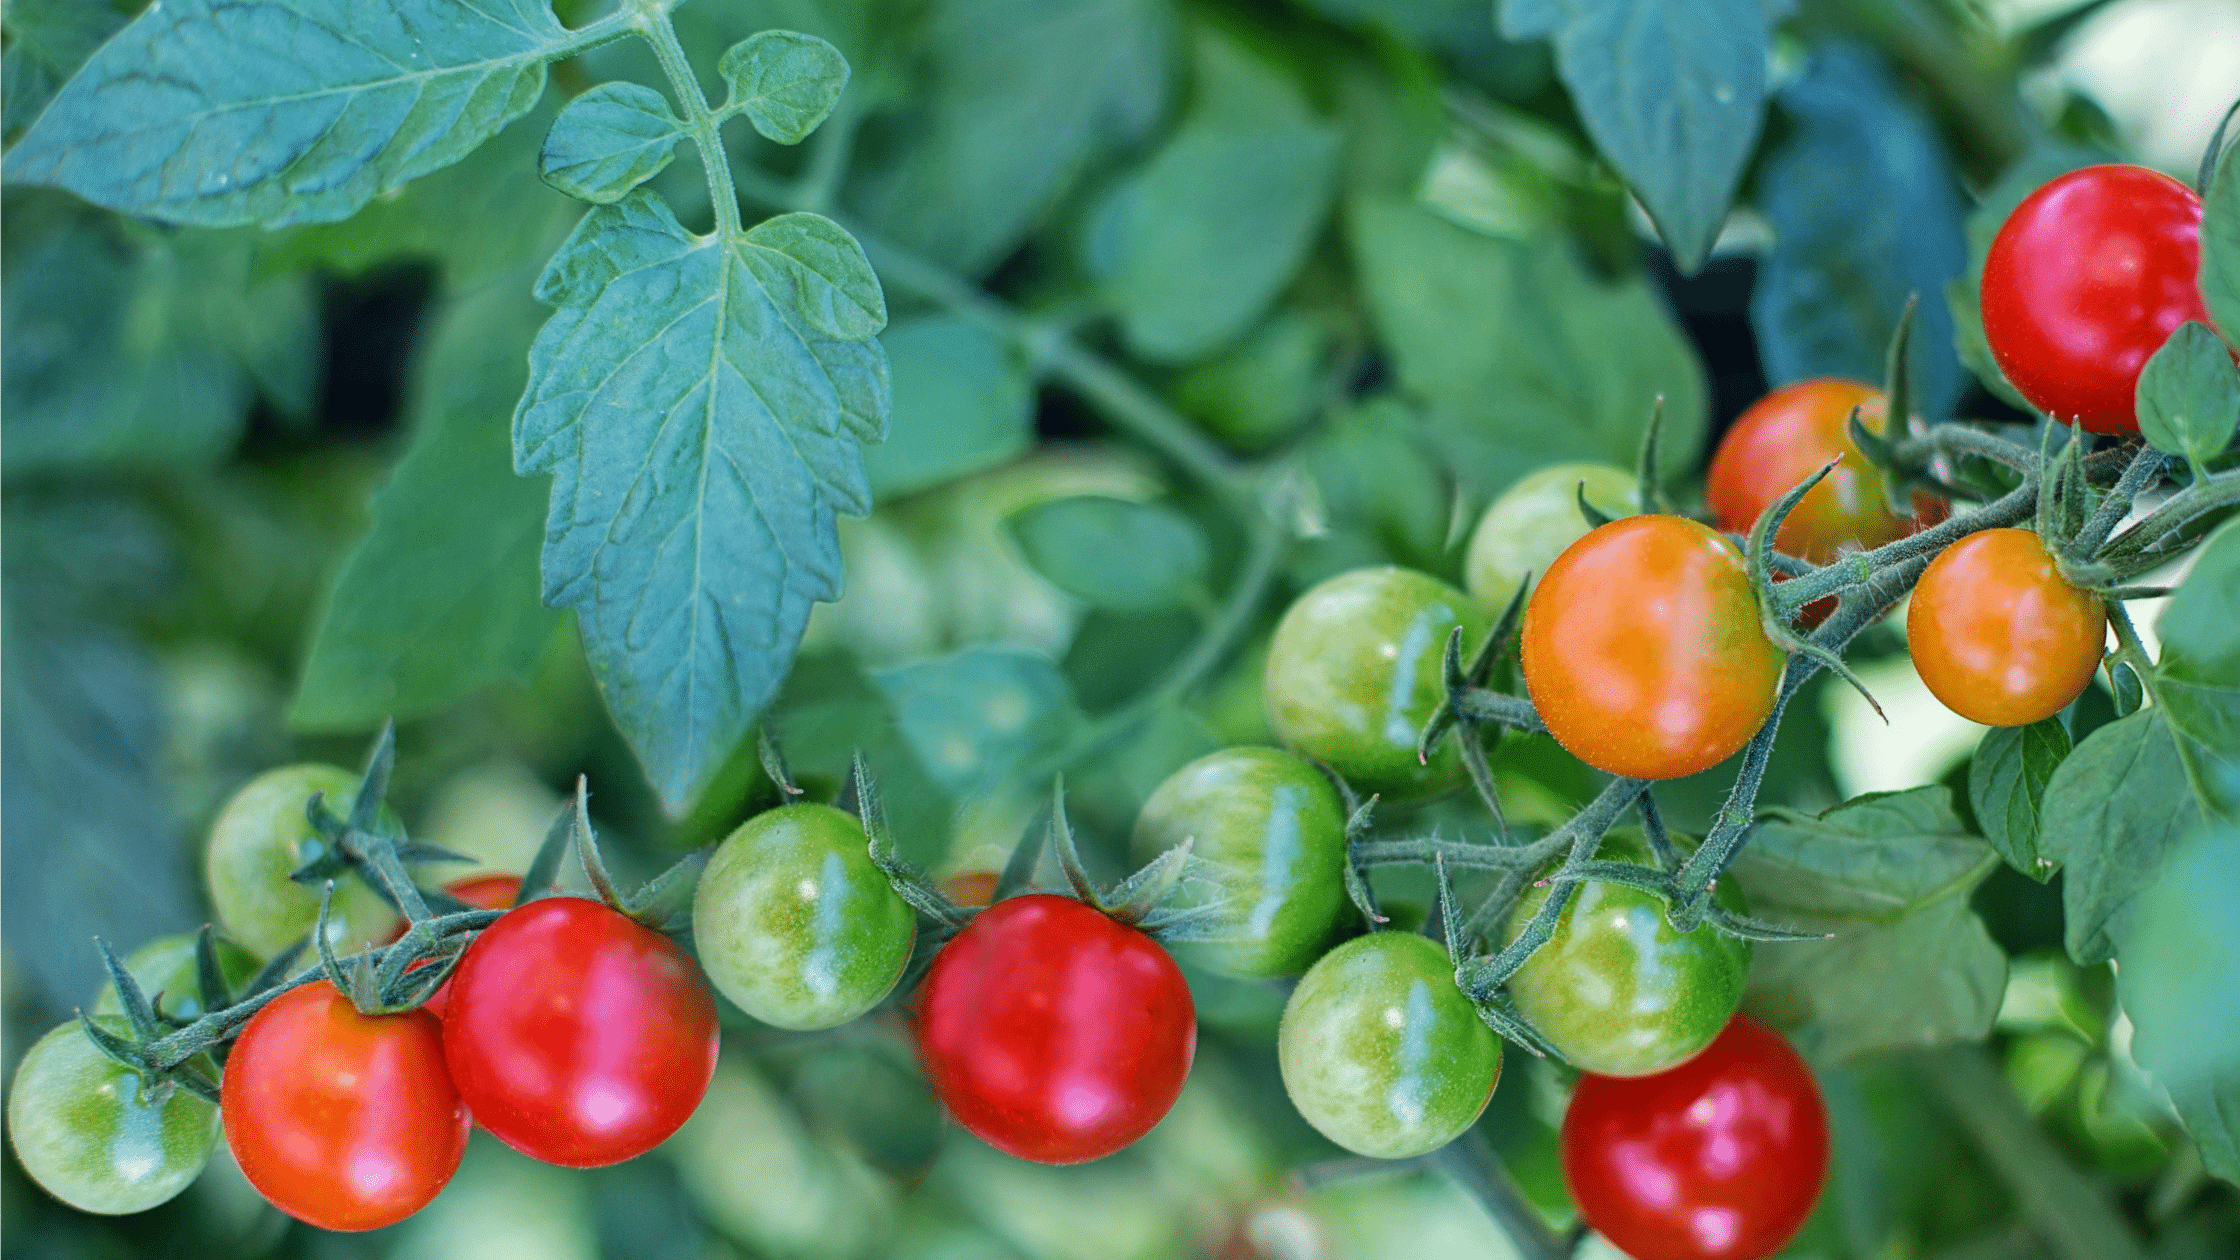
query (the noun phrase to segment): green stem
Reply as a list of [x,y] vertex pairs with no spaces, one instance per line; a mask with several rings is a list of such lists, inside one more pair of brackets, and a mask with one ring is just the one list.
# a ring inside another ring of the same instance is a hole
[[720,120],[693,74],[666,10],[650,6],[636,10],[630,25],[651,44],[682,110],[703,166],[716,219],[716,232],[727,240],[741,235],[742,223],[728,156],[720,138]]
[[1474,1127],[1430,1157],[1430,1162],[1480,1203],[1506,1235],[1521,1260],[1563,1260],[1571,1253],[1523,1196],[1482,1134]]

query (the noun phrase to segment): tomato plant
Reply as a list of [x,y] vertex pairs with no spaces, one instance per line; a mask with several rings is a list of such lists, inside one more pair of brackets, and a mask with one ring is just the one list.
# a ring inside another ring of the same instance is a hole
[[1816,1081],[1801,1057],[1776,1033],[1746,1016],[1734,1020],[1702,1053],[1668,1072],[1633,1078],[1583,1076],[1565,1112],[1562,1132],[1564,1176],[1585,1220],[1636,1260],[1762,1260],[1779,1252],[1806,1222],[1825,1184],[1830,1156],[1828,1116]]
[[1042,1163],[1067,1164],[1102,1158],[1138,1140],[1165,1116],[1179,1095],[1196,1050],[1197,1032],[1191,994],[1172,958],[1151,938],[1077,901],[1049,893],[1002,900],[979,914],[941,950],[927,976],[919,1036],[930,1082],[957,1122],[1000,1151]]
[[[316,887],[291,881],[290,874],[323,849],[304,813],[307,800],[321,792],[335,809],[347,809],[358,788],[358,778],[333,765],[296,765],[267,771],[237,790],[211,825],[203,864],[210,900],[220,925],[240,943],[263,958],[277,953],[305,937],[319,917],[320,893]],[[335,947],[346,950],[385,938],[395,927],[396,913],[369,884],[355,877],[337,881],[328,932]]]
[[1942,552],[1922,575],[1907,614],[1908,652],[1924,684],[1947,707],[1969,720],[1995,726],[2021,726],[2052,716],[2073,702],[2089,683],[2101,660],[2107,636],[2107,614],[2100,600],[2068,583],[2036,533],[2021,529],[1997,529],[1972,535]]
[[48,1032],[21,1058],[9,1092],[7,1111],[10,1145],[25,1171],[45,1190],[81,1211],[104,1214],[139,1213],[172,1199],[199,1175],[217,1139],[217,1112],[206,1100],[163,1082],[151,1080],[102,1052],[73,1021]]

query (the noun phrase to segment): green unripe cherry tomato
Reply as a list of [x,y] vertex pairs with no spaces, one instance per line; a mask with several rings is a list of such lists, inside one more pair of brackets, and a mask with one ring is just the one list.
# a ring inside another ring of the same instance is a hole
[[1234,873],[1214,886],[1185,884],[1175,904],[1192,905],[1225,895],[1238,913],[1238,934],[1230,939],[1181,948],[1195,960],[1228,975],[1263,978],[1297,974],[1311,964],[1328,942],[1347,903],[1343,882],[1345,814],[1335,788],[1322,773],[1298,757],[1276,749],[1245,747],[1211,753],[1175,771],[1154,792],[1137,817],[1132,842],[1141,862],[1194,837],[1193,853]]
[[1279,1066],[1287,1093],[1302,1116],[1331,1141],[1364,1156],[1393,1159],[1421,1156],[1446,1144],[1474,1123],[1490,1098],[1500,1072],[1501,1044],[1453,982],[1453,966],[1443,946],[1411,933],[1384,931],[1356,938],[1321,958],[1300,982],[1285,1008],[1279,1033]]
[[1466,774],[1455,741],[1444,741],[1426,765],[1417,761],[1419,735],[1444,696],[1442,658],[1449,633],[1463,626],[1465,660],[1491,629],[1485,614],[1460,591],[1420,572],[1388,566],[1355,570],[1327,579],[1300,596],[1280,619],[1266,668],[1265,697],[1270,724],[1282,739],[1300,753],[1330,765],[1361,791],[1381,793],[1387,800],[1413,800],[1459,787]]
[[[201,1173],[218,1135],[217,1107],[181,1087],[144,1083],[139,1073],[106,1055],[74,1020],[50,1031],[25,1054],[16,1072],[8,1102],[8,1134],[21,1165],[48,1193],[85,1212],[116,1215],[146,1211],[174,1197]],[[102,1026],[121,1035],[130,1035],[123,1019],[107,1019]]]
[[[195,934],[177,934],[157,938],[144,944],[124,959],[126,969],[152,1003],[159,1001],[163,1014],[188,1022],[206,1013],[200,989]],[[259,959],[224,936],[215,940],[215,951],[221,975],[232,993],[238,995],[260,969]],[[123,1004],[113,984],[104,982],[90,1010],[96,1015],[124,1015]]]
[[914,915],[870,857],[865,829],[858,819],[831,806],[794,803],[754,816],[732,833],[717,850],[698,883],[693,910],[694,934],[702,965],[719,991],[757,1020],[788,1030],[834,1028],[870,1010],[893,988],[909,958],[914,934]]
[[[327,809],[347,817],[359,784],[357,775],[330,765],[304,764],[273,769],[257,776],[235,793],[213,823],[205,858],[205,874],[218,924],[240,944],[261,958],[269,958],[309,935],[318,921],[321,887],[293,882],[288,875],[322,851],[324,844],[305,816],[306,803],[314,793],[324,793]],[[398,914],[354,873],[336,879],[328,937],[338,953],[347,953],[386,939]]]
[[[1683,936],[1666,921],[1664,903],[1652,894],[1620,885],[1583,882],[1558,919],[1553,935],[1507,982],[1519,1010],[1574,1066],[1600,1075],[1630,1077],[1661,1073],[1693,1057],[1716,1037],[1738,1008],[1748,975],[1752,944],[1703,924]],[[1600,859],[1648,863],[1648,848],[1637,830],[1612,831],[1597,851]],[[1521,898],[1508,923],[1505,941],[1514,941],[1554,889],[1534,886]],[[1740,914],[1746,908],[1733,879],[1722,879],[1714,895],[1719,903]]]
[[1577,505],[1582,481],[1587,502],[1611,519],[1639,512],[1637,474],[1599,463],[1567,463],[1547,467],[1521,478],[1491,504],[1473,534],[1464,564],[1465,589],[1490,616],[1498,617],[1528,576],[1535,581],[1563,551],[1589,531],[1590,524]]

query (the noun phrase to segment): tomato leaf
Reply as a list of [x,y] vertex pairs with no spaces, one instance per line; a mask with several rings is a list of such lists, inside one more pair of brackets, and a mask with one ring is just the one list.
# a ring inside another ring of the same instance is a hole
[[12,0],[0,14],[9,42],[4,56],[0,56],[0,133],[11,139],[49,102],[57,90],[99,46],[127,21],[109,4],[93,0]]
[[2229,349],[2211,328],[2197,321],[2188,321],[2177,329],[2143,368],[2136,388],[2136,411],[2141,433],[2157,450],[2185,457],[2197,466],[2223,453],[2240,423],[2240,368],[2235,367]]
[[1596,460],[1631,467],[1656,397],[1664,396],[1661,465],[1669,476],[1681,473],[1703,441],[1707,387],[1698,357],[1643,278],[1604,282],[1588,272],[1563,241],[1520,243],[1486,237],[1404,199],[1364,195],[1349,205],[1349,233],[1371,315],[1406,388],[1431,404],[1430,430],[1457,473],[1483,493],[1495,492],[1532,468],[1560,460]]
[[1187,361],[1237,338],[1262,314],[1297,267],[1329,211],[1340,149],[1336,130],[1316,121],[1296,86],[1228,39],[1209,35],[1199,39],[1196,101],[1180,127],[1143,168],[1108,191],[1095,214],[1091,263],[1135,353],[1158,361]]
[[1006,461],[1034,444],[1032,383],[1025,367],[1009,347],[980,324],[949,315],[929,315],[896,322],[879,338],[889,358],[894,400],[887,440],[864,451],[865,468],[874,497],[882,500],[921,491]]
[[684,137],[685,125],[675,116],[668,98],[650,87],[632,83],[601,83],[570,101],[554,121],[539,155],[538,170],[545,182],[575,199],[608,205],[661,171],[674,159],[676,143]]
[[1649,0],[1506,0],[1500,14],[1504,34],[1513,39],[1552,36],[1558,70],[1588,131],[1639,198],[1684,274],[1698,270],[1709,254],[1762,123],[1770,33],[1762,0],[1703,0],[1684,6]]
[[2140,895],[2132,929],[2121,941],[2122,964],[2116,975],[2123,1008],[2137,1029],[2132,1053],[2168,1091],[2212,1174],[2240,1183],[2240,1064],[2235,1064],[2230,1048],[2240,1044],[2240,970],[2231,965],[2240,954],[2240,917],[2231,912],[2240,902],[2240,831],[2219,826],[2199,832],[2179,846]]
[[829,116],[850,78],[849,64],[832,44],[816,36],[792,31],[766,30],[728,48],[717,65],[731,92],[723,112],[744,112],[756,130],[766,138],[785,145],[799,144]]
[[[1897,91],[1880,65],[1861,48],[1835,43],[1817,48],[1808,72],[1780,94],[1779,106],[1794,124],[1788,138],[1770,154],[1758,183],[1761,207],[1774,228],[1775,244],[1764,263],[1751,302],[1751,318],[1769,379],[1776,386],[1823,375],[1882,382],[1887,348],[1912,294],[1932,298],[1968,268],[1960,185],[1930,120]],[[1953,313],[1932,300],[1919,307],[1910,349],[1914,410],[1934,422],[1949,417],[1965,383],[1955,352]]]
[[1778,907],[1759,911],[1800,926],[1826,927],[1835,934],[1830,940],[1760,946],[1753,957],[1749,1002],[1778,1015],[1808,1014],[1801,1037],[1816,1053],[1840,1061],[1895,1047],[1936,1045],[1956,1040],[1980,1041],[1990,1033],[2005,987],[2007,960],[1964,895],[1951,895],[1885,922],[1816,919]]
[[545,602],[575,608],[586,651],[610,708],[670,810],[683,810],[730,757],[785,676],[813,601],[837,599],[842,583],[834,517],[870,509],[858,448],[883,436],[889,397],[885,356],[872,337],[885,322],[885,299],[858,245],[831,221],[807,213],[779,216],[735,237],[690,235],[657,197],[641,189],[587,215],[538,280],[538,298],[558,307],[531,348],[529,384],[513,417],[516,471],[554,473],[543,557]]
[[2072,745],[2067,731],[2055,717],[2022,727],[1998,727],[1985,732],[1971,759],[1968,780],[1969,797],[1976,818],[1993,847],[2013,868],[2043,884],[2051,879],[2057,868],[2039,852],[2041,805],[2047,784]]
[[1967,833],[1944,786],[1931,786],[1900,792],[1867,794],[1815,816],[1777,808],[1759,823],[1734,867],[1759,917],[1779,917],[1764,901],[1784,911],[1808,912],[1821,917],[1887,919],[1972,888],[1996,864],[1997,856],[1984,841]]
[[335,0],[170,0],[150,7],[88,60],[5,158],[7,181],[56,185],[110,209],[182,224],[276,226],[343,219],[382,192],[456,161],[535,104],[543,88],[546,62],[568,51],[569,37],[545,0],[399,0],[378,6]]
[[2200,290],[2215,326],[2230,332],[2240,328],[2240,161],[2226,154],[2205,196],[2201,244]]
[[2194,566],[2156,622],[2163,648],[2153,692],[2177,740],[2178,751],[2193,791],[2205,809],[2229,821],[2240,822],[2240,626],[2231,614],[2240,603],[2240,529],[2227,524],[2211,536],[2197,552]]
[[1030,564],[1054,585],[1096,607],[1125,611],[1145,611],[1178,605],[1203,588],[1208,562],[1208,547],[1202,530],[1188,517],[1170,507],[1101,496],[1077,496],[1031,505],[1005,522]]
[[1059,748],[1082,720],[1060,672],[1045,656],[1009,645],[985,645],[871,674],[905,740],[929,774],[954,797],[968,798],[1003,784],[1035,758]]
[[2110,723],[2090,733],[2057,769],[2047,787],[2042,808],[2041,852],[2063,866],[2066,943],[2070,955],[2084,965],[2106,961],[2132,926],[2135,899],[2149,885],[2173,846],[2198,823],[2202,811],[2187,785],[2177,744],[2161,707],[2156,705]]

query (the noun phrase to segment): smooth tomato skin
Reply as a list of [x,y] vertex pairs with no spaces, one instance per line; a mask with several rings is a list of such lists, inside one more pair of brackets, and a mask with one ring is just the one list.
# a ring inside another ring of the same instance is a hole
[[1785,657],[1765,635],[1742,555],[1728,539],[1698,522],[1671,515],[1643,515],[1610,522],[1589,533],[1560,556],[1533,593],[1522,620],[1521,661],[1528,692],[1550,733],[1573,755],[1609,774],[1646,779],[1674,778],[1707,770],[1738,751],[1771,715]]
[[2084,691],[2103,657],[2106,638],[2106,608],[2099,599],[2067,582],[2036,535],[2025,529],[2005,528],[1981,531],[1950,545],[1932,561],[1915,587],[1907,617],[1908,652],[1923,683],[1951,711],[1969,720],[1992,726],[2026,725],[2058,713]]
[[1634,1260],[1758,1260],[1776,1254],[1805,1224],[1825,1183],[1829,1161],[1829,1130],[1825,1105],[1809,1067],[1780,1035],[1746,1016],[1738,1018],[1700,1055],[1663,1074],[1634,1078],[1582,1076],[1562,1123],[1561,1146],[1564,1177],[1585,1221]]
[[[200,1174],[217,1139],[217,1107],[179,1087],[162,1098],[133,1071],[101,1051],[73,1019],[45,1034],[21,1059],[10,1090],[7,1111],[10,1142],[24,1171],[51,1195],[84,1212],[111,1215],[143,1212],[173,1198]],[[101,1021],[107,1030],[129,1037],[129,1027],[121,1017]]]
[[712,991],[688,953],[665,936],[594,900],[547,896],[511,911],[475,938],[452,975],[443,1026],[444,1055],[461,1096],[477,1122],[508,1145],[544,1162],[580,1168],[616,1163],[649,1150],[682,1126],[707,1090],[718,1052],[717,1014]]
[[1415,800],[1459,787],[1466,776],[1455,741],[1444,741],[1425,766],[1415,753],[1420,733],[1444,696],[1442,664],[1446,641],[1455,626],[1463,627],[1466,660],[1491,629],[1485,614],[1462,592],[1418,571],[1388,566],[1357,569],[1328,579],[1298,597],[1278,623],[1267,660],[1264,690],[1269,724],[1288,746],[1333,768],[1361,791],[1382,793],[1388,801]]
[[274,1205],[299,1220],[337,1232],[367,1230],[401,1221],[432,1201],[453,1176],[465,1152],[470,1118],[446,1067],[439,1022],[422,1012],[364,1016],[325,979],[282,993],[251,1018],[231,1051],[220,1090],[226,1138],[247,1179]]
[[829,805],[802,803],[772,809],[750,818],[721,843],[698,883],[693,908],[694,937],[701,963],[718,990],[753,1018],[776,1027],[804,1031],[835,1027],[864,1014],[886,997],[902,974],[912,951],[916,917],[869,855],[867,835],[861,820]]
[[1544,573],[1562,552],[1591,528],[1577,501],[1583,483],[1586,500],[1599,511],[1614,518],[1640,511],[1637,474],[1608,464],[1566,463],[1537,470],[1516,482],[1490,505],[1471,536],[1464,567],[1465,589],[1489,616],[1499,618],[1520,586]]
[[[236,941],[261,958],[270,958],[308,935],[317,924],[322,889],[290,880],[288,875],[313,856],[321,842],[305,815],[306,802],[315,793],[324,793],[326,806],[341,816],[348,813],[359,785],[358,776],[332,765],[306,764],[276,768],[254,777],[231,797],[212,825],[205,857],[205,876],[218,923]],[[330,916],[330,941],[342,955],[384,940],[397,924],[397,913],[354,874],[337,880]]]
[[1134,1143],[1164,1117],[1180,1093],[1195,1053],[1195,1007],[1179,966],[1156,941],[1081,902],[1051,893],[1008,897],[979,914],[941,950],[928,974],[919,1037],[929,1080],[955,1120],[981,1139],[1015,1157],[1048,1164],[1070,1164],[1101,1158]]
[[2136,382],[2145,363],[2186,320],[2211,321],[2197,283],[2203,203],[2184,183],[2156,171],[2130,164],[2088,166],[2051,180],[2020,203],[2000,228],[1985,258],[1981,302],[1986,338],[2002,371],[2021,394],[2047,415],[2097,434],[2136,435]]
[[1820,377],[1777,388],[1748,408],[1721,439],[1707,472],[1705,498],[1723,531],[1746,535],[1769,507],[1831,460],[1841,457],[1842,461],[1799,502],[1773,537],[1777,550],[1823,565],[1845,550],[1870,550],[1944,520],[1949,506],[1933,496],[1915,494],[1911,516],[1890,510],[1884,476],[1850,438],[1847,421],[1855,406],[1869,431],[1882,434],[1887,423],[1887,400],[1878,388],[1848,380]]
[[1145,862],[1191,838],[1194,854],[1236,873],[1222,888],[1185,886],[1174,904],[1195,905],[1220,896],[1232,897],[1241,917],[1239,934],[1232,939],[1184,946],[1194,960],[1224,974],[1248,978],[1268,978],[1303,973],[1329,942],[1349,901],[1344,890],[1345,814],[1335,788],[1319,770],[1293,754],[1270,748],[1240,747],[1212,753],[1178,769],[1155,790],[1138,815],[1132,836],[1136,860]]
[[[157,1001],[163,1014],[188,1022],[204,1014],[196,955],[196,934],[182,933],[156,938],[143,944],[124,959],[126,969],[152,1003]],[[221,975],[234,993],[239,993],[262,967],[258,959],[233,941],[221,936],[214,942]],[[122,1001],[112,983],[104,982],[90,1009],[94,1015],[124,1016]]]
[[1474,1123],[1490,1100],[1501,1069],[1501,1044],[1455,984],[1450,956],[1440,944],[1410,932],[1382,931],[1355,938],[1324,956],[1296,986],[1283,1012],[1278,1039],[1279,1068],[1287,1093],[1300,1114],[1328,1139],[1360,1155],[1386,1159],[1410,1158],[1442,1147]]
[[[1521,1013],[1573,1066],[1599,1075],[1633,1077],[1666,1071],[1702,1051],[1730,1021],[1742,998],[1752,952],[1750,942],[1721,933],[1706,923],[1683,935],[1667,923],[1661,899],[1621,884],[1580,883],[1550,937],[1510,979],[1507,986]],[[1613,831],[1597,850],[1598,859],[1647,863],[1650,851],[1637,831]],[[1529,886],[1510,916],[1504,943],[1514,942],[1555,889]],[[1731,911],[1746,911],[1733,878],[1723,878],[1713,896]]]

